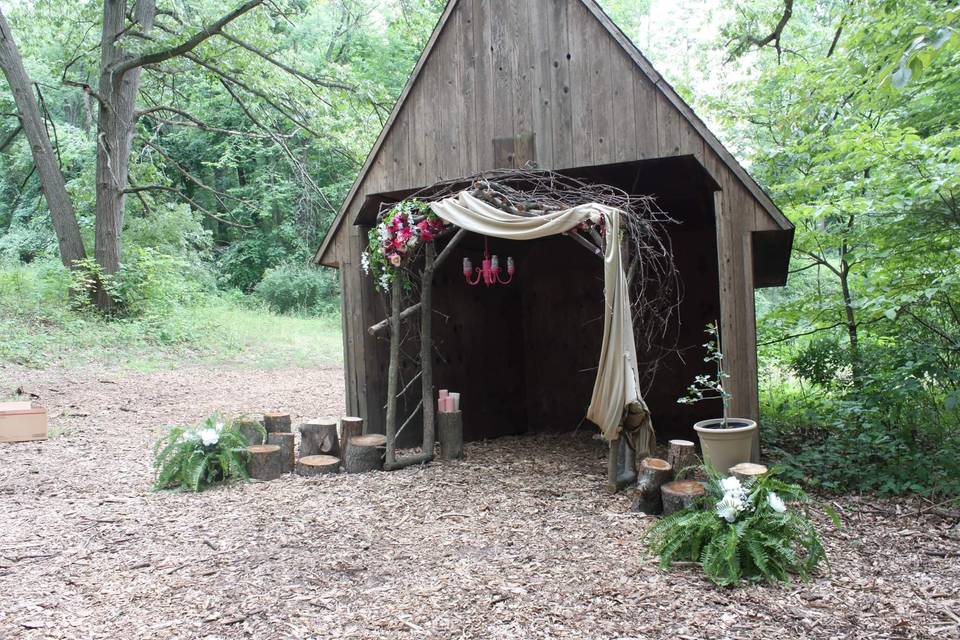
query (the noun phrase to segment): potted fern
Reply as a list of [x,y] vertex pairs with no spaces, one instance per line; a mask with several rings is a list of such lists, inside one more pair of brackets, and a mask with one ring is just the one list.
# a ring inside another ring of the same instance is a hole
[[[216,413],[193,427],[173,426],[155,444],[154,463],[156,474],[154,489],[182,488],[186,490],[199,491],[209,485],[234,479],[246,479],[248,475],[246,466],[249,458],[247,447],[251,422],[240,419],[225,421]],[[257,430],[261,441],[267,436],[262,425],[254,423],[251,427]]]
[[731,394],[726,390],[725,384],[729,376],[724,366],[724,357],[717,323],[710,323],[705,329],[708,339],[704,346],[707,352],[704,362],[713,362],[716,369],[715,377],[708,375],[698,375],[687,389],[687,394],[678,399],[678,403],[691,404],[702,401],[720,399],[723,406],[723,416],[695,422],[694,428],[698,435],[706,465],[719,473],[726,473],[728,469],[742,462],[748,462],[751,458],[757,422],[746,418],[730,418],[729,414]]
[[[644,536],[648,546],[659,558],[661,568],[669,568],[674,562],[683,561],[699,563],[708,579],[721,586],[732,586],[744,581],[786,582],[794,575],[806,580],[820,563],[827,561],[825,550],[807,512],[809,498],[799,486],[781,481],[770,472],[744,484],[736,477],[722,477],[712,473],[706,494],[696,506],[708,508],[682,510],[667,516],[653,525]],[[827,512],[839,527],[839,520],[835,513]]]

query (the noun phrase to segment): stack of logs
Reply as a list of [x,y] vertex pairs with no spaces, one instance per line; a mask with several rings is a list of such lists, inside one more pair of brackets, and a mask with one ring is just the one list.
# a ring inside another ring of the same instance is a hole
[[363,435],[363,420],[357,417],[327,418],[309,420],[299,425],[300,442],[298,458],[290,414],[283,413],[264,413],[262,425],[266,432],[266,441],[262,439],[261,431],[253,425],[243,429],[247,436],[249,444],[248,474],[251,478],[259,480],[274,480],[284,473],[295,473],[307,477],[340,472],[341,466],[346,473],[359,473],[383,469],[386,441],[385,436],[378,434]]
[[[667,460],[649,457],[644,459],[640,464],[633,509],[648,515],[670,515],[678,511],[692,507],[706,494],[705,484],[697,480],[673,479],[675,473],[693,465],[695,460],[694,443],[686,440],[671,440]],[[742,481],[750,480],[766,473],[768,469],[763,465],[748,463],[741,463],[729,469],[730,474],[736,476]]]

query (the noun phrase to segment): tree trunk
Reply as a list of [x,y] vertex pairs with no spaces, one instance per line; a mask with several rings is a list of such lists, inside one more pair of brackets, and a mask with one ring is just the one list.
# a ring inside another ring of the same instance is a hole
[[696,465],[695,445],[692,441],[679,439],[669,440],[669,450],[667,458],[667,462],[671,464],[675,474],[679,474],[683,469]]
[[341,448],[341,453],[345,455],[349,445],[350,439],[356,436],[363,435],[363,419],[359,417],[342,417],[340,420],[340,426],[339,437]]
[[263,422],[265,428],[268,433],[288,433],[292,432],[291,427],[291,418],[289,414],[285,413],[264,413]]
[[691,480],[681,480],[668,483],[661,487],[661,493],[663,504],[663,515],[667,516],[683,509],[689,508],[695,505],[696,501],[706,493],[706,489],[702,483]]
[[297,474],[307,477],[333,473],[338,473],[340,464],[340,459],[334,456],[320,455],[301,457],[297,464],[296,470]]
[[348,473],[360,473],[383,469],[386,437],[379,434],[371,434],[363,436],[354,436],[348,443],[345,456],[343,461],[344,471]]
[[0,10],[0,65],[12,92],[24,132],[30,146],[32,156],[40,181],[40,185],[49,209],[58,242],[61,261],[69,268],[73,268],[75,261],[84,259],[86,256],[75,211],[66,189],[64,176],[58,165],[49,137],[31,88],[31,82],[25,71],[20,53],[6,19]]
[[292,473],[295,466],[295,435],[292,433],[269,433],[267,437],[267,443],[271,445],[276,445],[280,447],[281,463],[281,469],[282,473]]
[[238,429],[240,432],[246,439],[248,445],[257,445],[264,444],[265,437],[263,427],[257,422],[253,420],[245,419],[239,422]]
[[764,465],[746,462],[737,464],[729,469],[729,473],[739,479],[742,483],[746,484],[754,482],[757,478],[767,473],[769,469]]
[[463,432],[462,411],[455,411],[453,412],[442,412],[437,414],[437,419],[439,432],[440,448],[440,458],[446,460],[461,459],[463,456]]
[[247,448],[250,455],[248,463],[248,474],[252,479],[265,480],[273,480],[280,477],[282,470],[282,461],[281,450],[279,446],[267,444],[268,445],[255,445]]
[[[118,73],[114,72],[117,65],[134,57],[121,46],[130,28],[126,24],[127,0],[104,0],[99,90],[100,100],[97,139],[95,251],[96,260],[106,277],[119,271],[121,256],[121,241],[130,156],[135,120],[136,101],[140,83],[141,68],[137,67]],[[155,12],[154,0],[138,0],[133,13],[134,22],[140,25],[132,28],[146,35],[152,28]],[[116,306],[101,283],[95,294],[94,301],[100,310],[110,311]]]
[[326,455],[339,457],[341,452],[337,434],[337,424],[335,419],[330,418],[307,422],[298,427],[301,435],[300,450],[300,456]]
[[659,514],[662,510],[661,486],[670,480],[673,470],[670,464],[666,460],[648,457],[641,462],[634,505],[634,510],[651,515]]

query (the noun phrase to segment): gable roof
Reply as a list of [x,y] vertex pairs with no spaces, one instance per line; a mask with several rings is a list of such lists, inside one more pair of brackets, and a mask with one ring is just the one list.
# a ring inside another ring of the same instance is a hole
[[[594,0],[569,0],[584,6],[662,95],[703,139],[705,143],[740,182],[770,219],[778,230],[792,232],[794,227],[769,196],[754,180],[672,87],[654,68],[649,61]],[[334,239],[363,182],[412,90],[457,5],[470,0],[449,0],[414,68],[350,190],[314,257],[314,262],[320,263]]]

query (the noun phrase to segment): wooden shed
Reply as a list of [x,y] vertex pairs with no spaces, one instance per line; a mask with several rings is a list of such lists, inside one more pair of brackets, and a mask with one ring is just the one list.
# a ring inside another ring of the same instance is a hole
[[[720,406],[677,404],[694,374],[703,371],[703,326],[719,318],[730,377],[733,415],[759,419],[754,288],[785,285],[794,228],[775,204],[593,0],[450,0],[409,80],[315,258],[318,264],[340,268],[347,412],[364,418],[370,432],[384,432],[388,340],[367,330],[387,317],[386,301],[360,269],[360,257],[380,207],[437,182],[497,169],[537,166],[655,197],[661,208],[680,222],[669,230],[684,289],[676,337],[682,351],[661,366],[646,396],[658,438],[692,436],[694,420],[720,415]],[[595,326],[603,301],[599,261],[574,243],[556,237],[522,243],[491,239],[491,250],[516,256],[519,277],[509,287],[465,287],[458,259],[451,259],[434,279],[434,307],[445,316],[434,325],[436,384],[463,393],[465,437],[475,439],[528,432],[570,430],[581,424],[590,396],[601,338]],[[458,252],[479,262],[483,239],[462,242]],[[415,428],[403,433],[407,443],[419,440]],[[404,374],[409,380],[416,370],[413,365]]]

